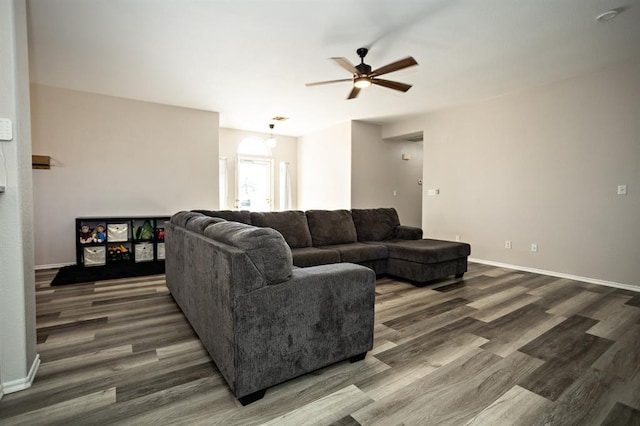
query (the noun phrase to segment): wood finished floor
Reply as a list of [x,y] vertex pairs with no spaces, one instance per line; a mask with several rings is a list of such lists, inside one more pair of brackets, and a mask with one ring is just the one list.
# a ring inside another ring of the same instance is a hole
[[56,287],[49,285],[56,271],[37,272],[37,336],[41,365],[31,389],[4,396],[0,403],[0,425],[104,425],[108,424],[153,425],[303,425],[640,425],[640,293],[471,263],[464,280],[452,279],[422,288],[386,277],[377,282],[375,348],[359,363],[341,362],[269,389],[264,399],[243,408],[233,397],[222,378],[168,292],[162,275]]

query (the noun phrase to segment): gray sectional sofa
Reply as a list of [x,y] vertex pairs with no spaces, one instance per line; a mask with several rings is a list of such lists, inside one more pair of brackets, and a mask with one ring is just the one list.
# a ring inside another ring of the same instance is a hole
[[292,251],[279,231],[206,216],[192,212],[178,212],[165,224],[166,270],[167,286],[235,395],[244,406],[262,397],[268,387],[345,359],[360,360],[373,345],[375,287],[375,273],[369,268],[349,263],[335,263],[303,268],[293,267]]
[[165,265],[167,286],[235,395],[243,405],[261,398],[269,387],[344,359],[361,360],[373,346],[374,311],[376,274],[389,274],[421,283],[451,275],[462,276],[467,268],[468,244],[436,240],[422,239],[422,229],[400,225],[395,209],[372,209],[290,211],[258,213],[245,211],[185,211],[177,213],[165,225]]
[[269,227],[280,232],[291,249],[294,266],[303,267],[344,262],[356,263],[373,269],[377,275],[389,274],[420,284],[452,275],[460,278],[467,271],[467,259],[470,253],[470,245],[464,243],[422,238],[424,232],[419,228],[400,225],[397,211],[393,208],[376,208],[375,209],[323,210],[266,212],[192,210],[205,215],[262,227]]

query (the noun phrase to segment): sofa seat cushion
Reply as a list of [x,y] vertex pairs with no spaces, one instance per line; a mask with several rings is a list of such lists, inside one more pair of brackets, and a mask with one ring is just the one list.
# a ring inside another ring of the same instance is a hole
[[267,285],[276,284],[286,281],[291,277],[292,265],[292,254],[282,235],[274,229],[257,227],[232,221],[227,221],[209,225],[204,231],[205,236],[233,247],[243,250],[264,278]]
[[356,228],[358,241],[374,241],[389,240],[393,238],[395,230],[400,224],[397,212],[394,208],[377,208],[373,209],[351,209],[354,224]]
[[288,245],[292,248],[310,247],[312,244],[312,240],[306,216],[303,211],[282,211],[278,212],[251,212],[251,223],[256,226],[267,227],[274,229],[281,233]]
[[305,247],[299,248],[290,249],[293,257],[293,263],[295,266],[303,268],[308,267],[336,263],[340,263],[340,252],[333,250],[329,250],[312,247]]
[[355,226],[350,211],[346,210],[308,210],[306,214],[312,239],[313,246],[318,247],[341,244],[357,242],[357,235]]
[[466,243],[455,242],[431,239],[424,239],[420,240],[398,240],[386,241],[376,244],[383,244],[388,248],[389,258],[397,259],[426,264],[437,263],[467,257],[470,253],[470,245]]
[[321,247],[323,250],[327,249],[334,250],[340,253],[340,261],[343,262],[357,263],[382,259],[387,259],[388,255],[388,250],[386,246],[379,244],[368,243],[368,244],[358,242],[354,243]]

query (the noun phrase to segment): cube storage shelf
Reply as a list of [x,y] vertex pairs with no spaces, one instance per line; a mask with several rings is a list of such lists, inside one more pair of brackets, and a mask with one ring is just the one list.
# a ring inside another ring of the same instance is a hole
[[83,267],[121,265],[125,263],[164,262],[164,222],[169,220],[171,216],[129,216],[125,217],[80,217],[75,219],[76,229],[76,265]]

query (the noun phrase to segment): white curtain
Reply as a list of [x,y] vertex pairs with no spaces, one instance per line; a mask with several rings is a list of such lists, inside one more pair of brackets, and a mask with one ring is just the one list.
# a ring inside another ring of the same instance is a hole
[[280,211],[291,210],[292,208],[291,183],[290,166],[289,162],[280,162]]
[[219,210],[223,210],[228,209],[227,204],[228,189],[227,168],[227,159],[224,157],[220,157],[219,160]]

